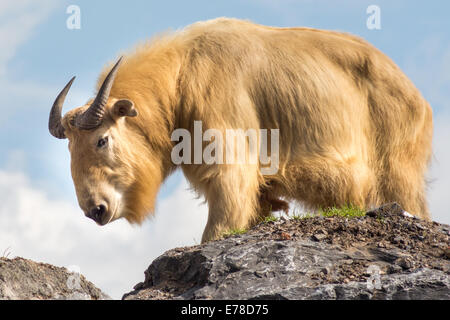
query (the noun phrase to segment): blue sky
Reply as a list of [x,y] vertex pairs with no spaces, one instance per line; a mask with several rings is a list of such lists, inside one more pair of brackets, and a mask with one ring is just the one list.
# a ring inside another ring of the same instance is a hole
[[[78,76],[65,103],[65,111],[83,103],[92,96],[97,76],[105,63],[116,58],[121,52],[157,33],[170,29],[175,30],[197,21],[223,16],[249,19],[258,23],[275,26],[303,26],[344,31],[361,36],[390,56],[413,81],[433,107],[435,120],[435,156],[430,175],[432,182],[429,193],[430,204],[436,220],[450,223],[450,215],[445,202],[450,190],[450,154],[447,141],[450,135],[447,123],[450,117],[450,1],[405,1],[325,0],[165,1],[147,1],[143,0],[113,1],[2,0],[0,7],[0,169],[0,197],[0,253],[9,246],[13,254],[64,265],[76,264],[93,281],[117,298],[142,278],[142,272],[153,258],[172,246],[192,244],[199,241],[206,217],[206,208],[186,189],[187,185],[179,172],[163,186],[156,218],[148,222],[141,228],[133,228],[120,221],[103,229],[89,225],[78,208],[70,175],[67,142],[52,138],[47,131],[48,112],[56,95],[73,75]],[[373,3],[381,8],[381,30],[368,30],[366,8]],[[79,5],[81,12],[81,30],[70,30],[65,26],[69,15],[65,12],[69,5]],[[109,280],[121,267],[137,274],[120,282]],[[104,262],[93,262],[85,256],[87,248]],[[67,242],[67,249],[55,248],[56,244]],[[88,238],[98,241],[98,246],[92,246]],[[187,219],[184,225],[172,226],[183,219]],[[43,247],[36,248],[36,243],[46,243]],[[151,243],[148,247],[135,242]]]

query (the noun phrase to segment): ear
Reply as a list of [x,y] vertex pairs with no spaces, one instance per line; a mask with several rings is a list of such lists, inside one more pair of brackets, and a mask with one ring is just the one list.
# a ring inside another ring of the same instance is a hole
[[126,116],[130,117],[134,117],[138,115],[138,113],[134,106],[134,104],[131,100],[125,99],[121,99],[116,102],[113,106],[113,112],[114,116],[119,117],[117,118]]

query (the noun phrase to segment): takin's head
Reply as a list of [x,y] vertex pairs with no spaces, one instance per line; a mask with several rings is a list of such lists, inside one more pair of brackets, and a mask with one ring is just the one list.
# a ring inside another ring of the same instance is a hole
[[122,57],[114,66],[106,77],[95,98],[87,104],[70,111],[62,118],[61,113],[64,100],[75,77],[71,79],[56,99],[50,112],[49,123],[49,131],[56,138],[69,140],[69,149],[71,157],[71,171],[79,204],[86,216],[92,219],[99,225],[104,225],[119,218],[125,218],[132,223],[140,223],[148,213],[153,211],[157,191],[162,180],[161,162],[151,150],[146,137],[134,119],[138,114],[133,102],[127,99],[119,99],[109,96]]

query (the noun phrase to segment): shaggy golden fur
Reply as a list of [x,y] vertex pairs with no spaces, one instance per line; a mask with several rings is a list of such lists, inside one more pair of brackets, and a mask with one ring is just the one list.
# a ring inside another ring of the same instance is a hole
[[[258,165],[182,165],[183,172],[195,190],[204,195],[209,207],[209,215],[202,241],[218,238],[225,230],[247,227],[272,209],[287,209],[281,198],[298,201],[311,208],[351,204],[365,208],[396,200],[409,212],[425,219],[429,218],[425,195],[425,175],[431,152],[432,130],[432,110],[413,84],[388,57],[360,38],[344,33],[303,28],[274,28],[234,19],[220,18],[194,24],[181,31],[166,35],[138,47],[134,52],[126,54],[111,92],[109,107],[118,99],[126,98],[133,101],[139,113],[138,117],[117,119],[111,114],[100,129],[90,132],[83,132],[70,126],[70,120],[79,109],[74,110],[65,116],[64,126],[71,144],[72,170],[78,198],[89,198],[99,180],[105,180],[124,192],[122,216],[133,222],[141,222],[153,208],[158,189],[163,180],[176,168],[169,157],[175,143],[170,140],[171,132],[177,128],[193,129],[193,120],[202,120],[203,130],[214,128],[224,131],[229,128],[280,129],[280,164],[278,173],[271,176],[262,176]],[[110,153],[100,158],[90,150],[97,138],[108,131],[115,141]],[[109,68],[99,78],[101,84]],[[90,175],[90,188],[85,175]]]

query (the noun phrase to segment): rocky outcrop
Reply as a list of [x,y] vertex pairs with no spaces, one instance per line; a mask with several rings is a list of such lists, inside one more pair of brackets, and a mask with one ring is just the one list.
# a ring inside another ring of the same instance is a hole
[[39,263],[21,258],[10,259],[4,258],[0,258],[0,299],[16,300],[33,299],[39,300],[48,299],[64,299],[89,300],[108,299],[109,297],[78,273],[70,272],[65,268],[57,267],[49,264]]
[[[135,286],[134,290],[124,295],[123,299],[450,299],[450,226],[421,220],[406,214],[398,204],[389,204],[367,213],[362,217],[313,217],[272,221],[261,223],[244,234],[235,235],[201,245],[170,250],[154,260],[145,273],[144,281]],[[62,268],[21,258],[9,259],[0,257],[0,299],[106,299],[110,298],[81,275]]]
[[390,204],[366,213],[364,217],[351,218],[333,217],[318,217],[298,219],[284,219],[263,223],[243,234],[193,247],[178,248],[168,251],[154,261],[145,272],[145,280],[134,287],[134,291],[124,295],[124,299],[450,299],[450,260],[449,242],[450,226],[421,220],[408,215],[396,204]]

